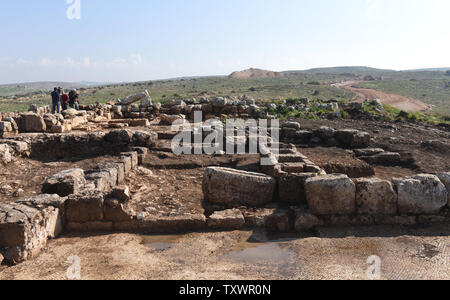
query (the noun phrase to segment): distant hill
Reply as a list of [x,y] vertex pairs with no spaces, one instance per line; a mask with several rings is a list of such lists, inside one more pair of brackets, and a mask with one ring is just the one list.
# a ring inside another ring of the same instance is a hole
[[341,67],[335,67],[319,68],[315,68],[307,70],[291,71],[286,71],[283,73],[315,73],[330,74],[353,73],[376,73],[395,72],[394,70],[382,69],[373,68],[369,67],[361,66],[345,66]]
[[428,68],[420,69],[408,70],[403,71],[405,72],[445,72],[450,70],[450,67],[446,68]]
[[229,77],[229,78],[236,79],[240,79],[259,78],[276,78],[289,76],[285,73],[281,72],[275,72],[266,70],[251,68],[246,70],[242,71],[233,72]]
[[253,68],[242,71],[233,72],[229,77],[230,78],[238,79],[259,78],[271,78],[290,77],[303,74],[357,74],[362,75],[373,74],[397,72],[393,70],[389,70],[379,69],[361,66],[345,66],[343,67],[317,68],[306,70],[293,70],[278,72],[271,71]]

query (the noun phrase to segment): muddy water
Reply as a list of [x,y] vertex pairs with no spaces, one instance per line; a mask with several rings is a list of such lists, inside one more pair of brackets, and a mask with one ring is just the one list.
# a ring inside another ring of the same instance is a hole
[[[218,262],[229,264],[244,266],[259,266],[269,268],[275,273],[281,276],[288,276],[293,272],[292,268],[298,255],[288,247],[291,239],[284,236],[273,236],[267,237],[264,233],[258,232],[245,232],[238,240],[215,254]],[[148,253],[165,253],[175,259],[184,259],[186,255],[191,255],[183,251],[178,251],[185,241],[189,239],[189,235],[157,235],[155,236],[142,236],[142,244],[148,248]]]
[[144,236],[142,237],[142,241],[141,243],[146,246],[149,250],[151,252],[162,252],[171,249],[177,245],[183,238],[183,236],[181,235],[158,235],[154,236]]

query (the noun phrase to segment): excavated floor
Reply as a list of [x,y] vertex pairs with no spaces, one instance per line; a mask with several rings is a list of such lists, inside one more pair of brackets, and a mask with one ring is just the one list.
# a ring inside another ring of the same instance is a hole
[[49,162],[44,162],[36,160],[24,158],[16,158],[15,161],[0,167],[0,202],[11,202],[20,199],[12,194],[19,189],[22,189],[23,191],[19,198],[35,196],[41,193],[42,184],[45,180],[47,178],[57,173],[68,169],[81,168],[85,170],[89,170],[98,164],[113,161],[117,158],[110,156],[99,156],[101,157],[89,158],[87,159],[79,158],[75,160],[69,160]]
[[136,167],[127,177],[125,183],[129,187],[132,194],[132,199],[128,205],[137,213],[145,213],[149,215],[160,217],[164,217],[188,215],[203,214],[202,201],[203,196],[202,189],[202,185],[203,169],[201,168],[179,170],[169,169],[150,169],[143,167]]
[[299,151],[306,156],[329,174],[337,173],[340,174],[345,174],[352,178],[367,177],[375,176],[381,179],[390,181],[392,178],[416,175],[417,171],[412,170],[412,169],[400,166],[391,167],[387,166],[373,166],[361,160],[354,157],[354,152],[340,148],[334,147],[325,148],[327,147],[317,147],[315,148],[299,148]]
[[259,156],[249,156],[241,155],[213,157],[205,155],[189,155],[175,156],[174,154],[165,152],[151,152],[146,157],[143,164],[130,172],[126,179],[124,184],[130,187],[132,199],[128,205],[137,213],[142,213],[158,217],[166,217],[201,214],[204,214],[202,184],[205,167],[210,166],[219,166],[232,167],[245,170],[254,171],[259,171]]
[[0,279],[67,279],[67,270],[72,265],[66,261],[71,256],[76,255],[80,258],[81,268],[81,279],[145,279],[160,280],[164,279],[219,280],[263,280],[324,279],[329,280],[368,279],[366,273],[370,265],[366,262],[370,256],[377,255],[381,260],[381,279],[450,279],[450,250],[449,225],[437,225],[430,228],[404,228],[385,226],[377,228],[350,228],[338,230],[323,230],[314,237],[302,236],[280,236],[268,237],[259,232],[245,231],[210,233],[196,233],[174,236],[144,236],[133,234],[124,234],[73,236],[66,236],[50,241],[46,249],[36,258],[10,268],[0,266]]

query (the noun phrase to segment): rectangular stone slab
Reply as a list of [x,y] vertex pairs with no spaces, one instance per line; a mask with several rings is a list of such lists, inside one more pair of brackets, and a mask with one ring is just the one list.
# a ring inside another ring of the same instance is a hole
[[205,168],[205,172],[203,186],[204,197],[207,202],[218,204],[223,204],[229,207],[250,206],[262,206],[272,202],[276,185],[276,180],[272,177],[263,174],[247,172],[233,169],[214,167]]

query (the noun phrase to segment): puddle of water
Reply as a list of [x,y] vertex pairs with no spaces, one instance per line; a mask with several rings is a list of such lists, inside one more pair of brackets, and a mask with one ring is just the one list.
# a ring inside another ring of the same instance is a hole
[[291,259],[295,258],[296,254],[288,249],[283,248],[282,244],[276,243],[271,243],[255,244],[247,243],[243,249],[236,249],[227,256],[232,259],[244,263],[256,264],[260,263],[281,265],[288,263]]
[[168,250],[172,248],[178,244],[183,237],[184,236],[178,235],[170,235],[166,236],[160,235],[156,235],[158,236],[142,236],[142,240],[141,244],[145,245],[146,247],[150,249],[150,251],[164,251]]
[[419,255],[421,257],[431,259],[440,254],[440,251],[438,251],[438,247],[435,246],[430,244],[424,244],[423,247],[423,249]]

